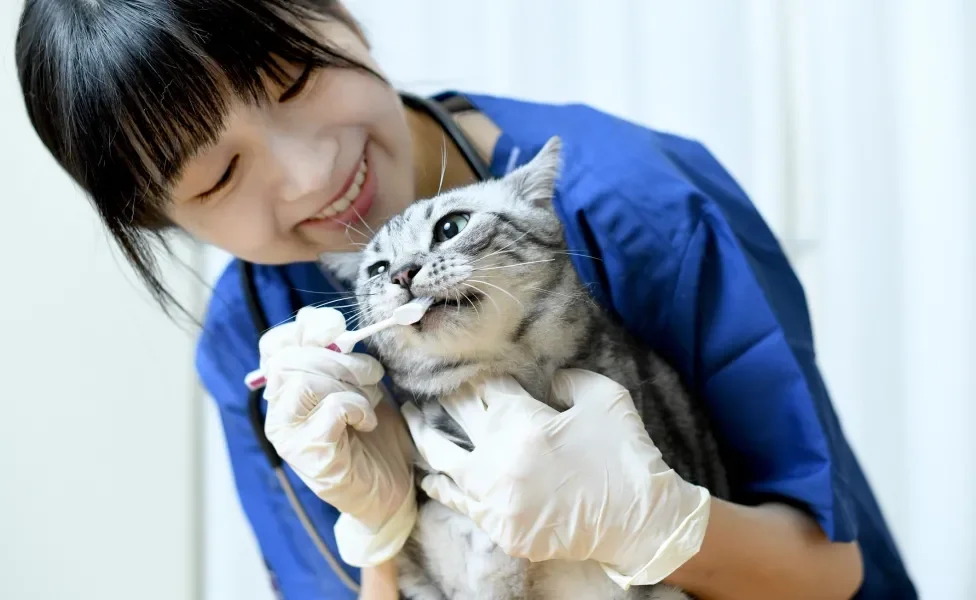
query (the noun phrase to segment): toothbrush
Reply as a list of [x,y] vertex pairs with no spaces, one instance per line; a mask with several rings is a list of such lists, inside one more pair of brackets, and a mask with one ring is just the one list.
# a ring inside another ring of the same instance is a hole
[[[343,332],[327,348],[336,352],[349,353],[357,343],[378,332],[396,325],[411,325],[417,323],[424,315],[433,303],[433,298],[427,297],[422,297],[413,300],[395,309],[390,317],[381,321],[357,330]],[[266,384],[266,378],[261,368],[246,374],[245,383],[249,390],[256,390]]]

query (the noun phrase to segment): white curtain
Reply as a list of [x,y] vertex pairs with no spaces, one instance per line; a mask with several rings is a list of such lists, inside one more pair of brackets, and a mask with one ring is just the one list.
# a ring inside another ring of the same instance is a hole
[[[976,422],[976,176],[969,170],[976,162],[976,8],[970,0],[830,0],[815,2],[686,0],[679,3],[654,0],[496,0],[489,3],[470,0],[347,0],[347,5],[365,27],[381,66],[400,88],[423,93],[449,88],[556,102],[584,102],[648,125],[700,139],[713,151],[752,196],[788,250],[808,290],[822,367],[845,429],[876,492],[923,598],[976,599],[976,445],[971,434]],[[208,469],[215,484],[208,486],[207,600],[268,598],[260,565],[238,509],[226,510],[234,500],[218,430],[212,421],[207,431]]]

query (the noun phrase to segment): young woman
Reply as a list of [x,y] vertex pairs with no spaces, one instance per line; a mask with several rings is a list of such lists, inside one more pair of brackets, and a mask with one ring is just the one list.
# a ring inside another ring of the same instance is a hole
[[[327,0],[27,0],[15,49],[28,114],[39,136],[66,171],[89,193],[109,232],[164,306],[172,301],[155,271],[154,251],[166,230],[179,229],[238,257],[217,283],[199,342],[198,372],[220,409],[241,502],[281,595],[289,600],[395,596],[395,570],[388,561],[362,570],[327,561],[337,552],[333,529],[342,511],[365,523],[368,504],[380,527],[401,502],[405,483],[378,500],[343,496],[341,485],[275,469],[276,454],[261,434],[264,407],[241,384],[246,373],[258,366],[259,325],[278,323],[342,285],[340,274],[318,269],[318,255],[353,251],[366,233],[418,198],[526,163],[554,133],[569,147],[557,203],[571,247],[602,261],[580,258],[574,264],[597,298],[671,362],[708,406],[734,470],[735,503],[713,500],[701,548],[666,574],[667,579],[704,598],[915,598],[915,593],[861,468],[846,442],[817,368],[803,291],[773,236],[743,192],[705,149],[692,141],[655,132],[581,106],[554,106],[449,92],[430,100],[398,94],[385,80],[354,20],[339,2]],[[347,472],[375,473],[406,460],[407,446],[382,441],[403,438],[406,430],[395,410],[377,411],[378,427],[366,438],[378,452],[348,454]],[[276,444],[293,468],[309,448],[286,449]],[[441,181],[442,150],[446,150],[446,170]]]

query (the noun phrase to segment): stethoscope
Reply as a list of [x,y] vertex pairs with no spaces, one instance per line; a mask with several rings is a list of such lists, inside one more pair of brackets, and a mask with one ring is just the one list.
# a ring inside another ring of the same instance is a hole
[[[249,418],[259,443],[302,526],[337,577],[352,591],[358,593],[360,589],[359,584],[351,578],[328,547],[308,516],[285,473],[283,461],[265,434],[262,410],[263,391],[262,387],[249,392],[248,404]],[[457,147],[468,165],[479,179],[483,181],[492,178],[490,168],[476,151],[473,145],[453,120],[452,113],[473,108],[461,95],[450,96],[442,104],[417,96],[401,92],[400,97],[406,107],[424,112],[434,119]],[[239,272],[245,300],[252,322],[259,334],[270,329],[269,321],[260,301],[254,277],[254,264],[241,260]],[[303,305],[295,289],[290,289],[290,300],[292,307]]]

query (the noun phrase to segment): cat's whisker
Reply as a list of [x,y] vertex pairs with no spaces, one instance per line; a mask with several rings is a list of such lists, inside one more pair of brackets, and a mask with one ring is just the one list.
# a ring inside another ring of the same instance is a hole
[[484,256],[477,259],[473,262],[477,262],[486,258],[493,256],[506,250],[529,234],[528,230],[521,235],[507,244],[507,245],[500,249],[496,251]]
[[468,281],[485,284],[497,289],[512,298],[519,305],[524,307],[521,301],[513,295],[508,291],[498,286],[482,280],[468,279]]
[[347,240],[351,245],[355,245],[359,243],[354,240],[353,239],[350,234],[350,227],[347,223],[345,230],[344,228],[344,234],[347,239]]
[[512,249],[499,250],[484,256],[472,261],[472,264],[476,264],[481,261],[488,258],[501,254],[508,254],[517,255],[517,249],[514,248]]
[[300,288],[291,288],[300,292],[319,295],[345,295],[349,297],[355,297],[355,293],[351,292],[323,292],[319,291]]
[[330,304],[339,302],[350,301],[354,303],[358,300],[356,295],[349,295],[330,299],[314,304],[317,305]]
[[346,234],[348,238],[348,230],[353,230],[364,238],[369,239],[369,236],[354,226],[350,223],[343,223],[334,217],[328,217],[331,221],[345,225],[346,230]]
[[446,172],[447,158],[447,150],[446,135],[442,132],[441,161],[440,177],[436,195],[441,193]]
[[588,258],[597,261],[602,262],[604,261],[600,258],[584,253],[572,251],[552,251],[552,253],[565,255],[572,256],[576,256],[584,258]]
[[373,236],[375,236],[375,232],[371,227],[364,219],[355,207],[356,206],[351,206],[352,210],[356,215],[359,220]]
[[353,312],[349,319],[350,322],[355,321],[359,321],[365,316],[369,309],[368,306],[360,305],[358,309]]
[[[479,319],[482,317],[480,311],[474,301],[470,296],[465,295],[464,297],[469,303],[475,311]],[[461,295],[459,291],[456,290],[455,293],[459,296]],[[465,284],[462,282],[463,286],[468,284]],[[479,291],[484,296],[484,293]],[[468,285],[468,287],[474,287],[469,285]],[[460,305],[459,308],[460,310]]]
[[545,289],[531,286],[527,286],[526,290],[528,289],[551,295],[556,295],[564,297],[575,301],[579,299],[580,295],[572,295],[564,294],[550,290]]
[[499,315],[501,314],[500,308],[490,294],[487,293],[483,290],[475,286],[465,282],[462,282],[462,284],[475,290],[482,295],[486,297],[491,301]]
[[[324,300],[320,302],[316,302],[308,305],[308,307],[317,308],[325,308],[325,307],[338,309],[341,308],[345,308],[354,306],[358,303],[352,298],[339,298],[341,299],[328,300]],[[338,304],[345,302],[347,304]]]
[[315,308],[332,308],[338,310],[346,309],[351,308],[358,306],[358,304],[354,303],[350,304],[335,306],[330,306],[322,304],[322,305],[317,304],[315,305],[309,305]]
[[478,272],[501,269],[520,267],[535,264],[551,262],[555,261],[557,259],[540,259],[542,260],[528,261],[520,263],[516,263],[509,265],[499,265],[473,269],[473,272]]
[[363,320],[366,316],[366,311],[361,311],[356,314],[350,317],[348,321],[349,325],[348,329],[354,329],[359,328]]
[[457,305],[457,313],[459,317],[460,315],[460,304],[461,296],[459,291],[455,289],[454,288],[453,292],[455,296],[455,300]]

